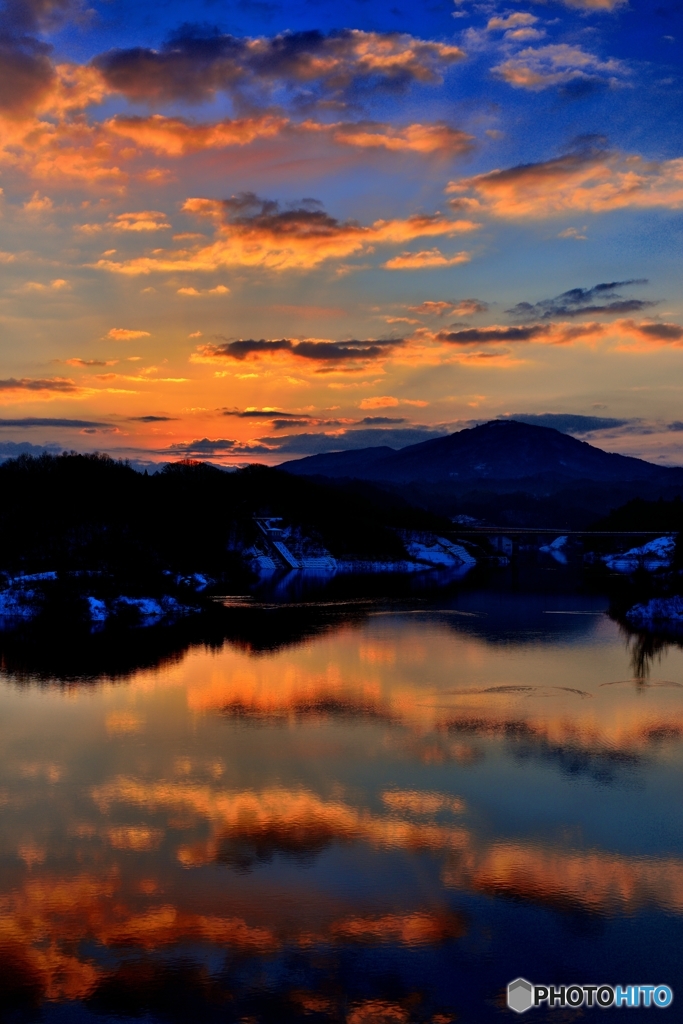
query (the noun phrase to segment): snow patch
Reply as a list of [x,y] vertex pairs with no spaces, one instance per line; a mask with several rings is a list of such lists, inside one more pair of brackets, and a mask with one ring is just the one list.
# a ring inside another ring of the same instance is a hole
[[14,621],[30,621],[41,611],[43,597],[40,592],[30,589],[17,589],[9,588],[0,592],[0,619],[6,623]]
[[682,628],[683,624],[683,597],[677,595],[669,598],[654,598],[645,604],[637,604],[627,612],[625,617],[634,626],[644,628],[651,628],[657,625]]
[[20,575],[12,579],[12,583],[19,586],[33,582],[51,580],[57,580],[57,572],[53,571],[45,572],[27,575]]
[[623,573],[635,572],[640,567],[650,572],[669,567],[675,550],[676,540],[675,536],[664,536],[655,539],[639,547],[635,547],[622,554],[610,555],[603,556],[603,561],[611,570]]
[[550,554],[555,560],[561,564],[567,564],[567,557],[562,549],[567,545],[568,536],[563,535],[558,537],[548,545],[540,546],[539,551]]
[[161,623],[170,624],[183,617],[198,612],[197,608],[181,604],[173,597],[166,595],[159,598],[145,597],[130,597],[122,595],[109,602],[92,596],[87,597],[90,620],[94,627],[100,627],[111,617],[123,614],[129,616],[132,610],[136,626],[145,627],[153,626]]
[[406,548],[411,557],[428,565],[436,567],[452,568],[464,566],[473,566],[477,562],[463,546],[455,544],[442,537],[435,536],[424,538],[412,538],[406,541]]
[[89,612],[90,618],[93,623],[103,623],[108,618],[108,613],[105,602],[92,596],[88,596],[87,600],[89,608]]

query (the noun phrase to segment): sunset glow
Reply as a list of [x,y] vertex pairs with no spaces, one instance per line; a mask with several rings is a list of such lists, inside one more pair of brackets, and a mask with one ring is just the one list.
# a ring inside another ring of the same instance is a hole
[[[1,317],[4,336],[0,455],[69,449],[106,451],[142,466],[190,456],[232,466],[376,444],[400,447],[499,416],[551,412],[620,418],[624,425],[593,428],[590,440],[606,448],[679,465],[683,460],[677,423],[683,325],[675,237],[683,196],[676,13],[664,17],[639,0],[567,0],[518,8],[462,0],[406,11],[380,4],[240,4],[228,14],[210,6],[190,11],[179,1],[145,12],[126,0],[87,7],[74,0],[5,0],[0,88]],[[374,420],[364,413],[388,397],[394,402],[392,416]]]

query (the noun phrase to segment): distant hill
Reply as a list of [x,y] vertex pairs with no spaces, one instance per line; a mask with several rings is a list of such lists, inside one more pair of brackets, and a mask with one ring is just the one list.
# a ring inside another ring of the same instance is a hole
[[361,479],[397,483],[446,481],[463,485],[485,484],[487,489],[521,487],[522,483],[544,480],[557,486],[580,480],[607,482],[634,481],[683,485],[683,468],[660,467],[640,459],[607,452],[552,428],[532,425],[512,420],[497,420],[441,438],[425,441],[397,450],[381,447],[316,455],[284,463],[280,468],[292,474]]
[[549,427],[508,420],[499,420],[396,450],[384,446],[312,456],[284,463],[280,468],[293,475],[332,480],[355,480],[387,491],[436,514],[452,516],[465,514],[494,525],[556,527],[564,529],[581,529],[592,526],[596,520],[632,499],[670,500],[683,493],[683,468],[658,466],[646,461],[608,452]]

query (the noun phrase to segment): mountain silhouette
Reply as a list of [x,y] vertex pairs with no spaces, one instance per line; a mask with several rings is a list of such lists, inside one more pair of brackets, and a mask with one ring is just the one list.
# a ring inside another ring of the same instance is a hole
[[683,486],[683,468],[658,466],[640,459],[607,452],[553,428],[532,425],[512,420],[496,420],[440,438],[433,439],[395,450],[385,446],[317,455],[287,462],[280,467],[291,474],[324,476],[332,478],[349,478],[405,484],[412,482],[448,482],[453,485],[485,484],[487,491],[503,484],[505,491],[515,484],[522,490],[524,482],[544,482],[558,486],[581,480],[602,482],[635,482]]

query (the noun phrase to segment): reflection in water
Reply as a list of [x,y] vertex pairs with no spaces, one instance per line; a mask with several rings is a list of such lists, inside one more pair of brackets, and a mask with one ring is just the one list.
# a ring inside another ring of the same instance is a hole
[[[675,986],[679,943],[683,940],[683,816],[674,812],[682,778],[683,652],[660,646],[662,679],[632,678],[631,651],[597,599],[557,594],[549,598],[472,592],[439,603],[353,603],[292,609],[264,606],[221,609],[215,621],[174,637],[149,634],[98,671],[109,648],[89,646],[50,667],[50,650],[32,654],[28,636],[5,642],[5,685],[0,692],[0,1014],[48,1019],[69,1004],[77,1020],[232,1021],[248,1024],[327,1021],[342,1024],[438,1024],[499,1020],[507,982],[518,974],[563,983],[655,976]],[[579,917],[600,927],[567,927]]]

